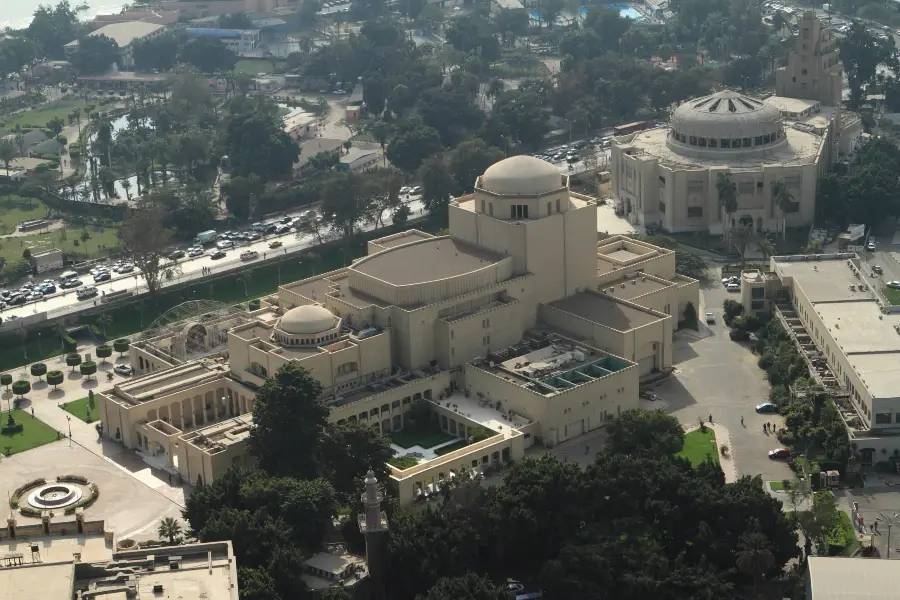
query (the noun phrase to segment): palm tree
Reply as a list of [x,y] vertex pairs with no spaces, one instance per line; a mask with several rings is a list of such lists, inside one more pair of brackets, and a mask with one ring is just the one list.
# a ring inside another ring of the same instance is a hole
[[719,204],[723,212],[723,239],[730,228],[731,216],[738,209],[737,188],[735,183],[730,180],[730,171],[718,172],[716,187],[719,199]]
[[126,195],[126,199],[130,201],[130,192],[132,185],[129,179],[126,178],[121,181],[121,185]]
[[765,573],[775,566],[775,558],[771,550],[771,546],[767,538],[759,530],[741,535],[738,545],[738,550],[736,558],[736,566],[740,572],[753,577],[754,587],[754,596],[757,596],[758,585],[760,580]]
[[178,520],[172,517],[165,517],[160,521],[157,532],[160,538],[167,538],[170,545],[174,545],[176,540],[182,533],[182,528]]
[[776,253],[776,249],[774,243],[767,237],[763,237],[758,241],[757,245],[758,249],[763,255],[764,261],[768,262],[769,258],[771,258]]
[[780,214],[781,222],[781,231],[783,238],[786,236],[786,212],[793,207],[794,197],[792,193],[783,180],[777,180],[772,183],[772,199]]

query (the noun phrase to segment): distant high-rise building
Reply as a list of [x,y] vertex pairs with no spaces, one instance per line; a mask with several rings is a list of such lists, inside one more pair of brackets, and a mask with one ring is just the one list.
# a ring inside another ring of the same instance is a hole
[[381,505],[384,495],[378,488],[378,483],[373,471],[369,469],[365,481],[365,491],[362,495],[361,499],[364,506],[364,513],[358,516],[358,521],[361,533],[364,535],[366,543],[366,557],[370,579],[372,600],[384,600],[385,596],[384,579],[386,544],[386,534],[389,530],[387,518],[381,511]]

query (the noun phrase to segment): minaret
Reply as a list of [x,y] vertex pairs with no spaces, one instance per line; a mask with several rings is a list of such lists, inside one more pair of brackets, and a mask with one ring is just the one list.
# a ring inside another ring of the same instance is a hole
[[381,511],[381,504],[383,497],[377,486],[377,481],[373,471],[369,469],[365,481],[365,491],[361,497],[365,513],[358,515],[358,524],[366,542],[366,557],[371,587],[371,600],[384,600],[385,596],[384,578],[386,545],[385,535],[389,530],[387,518]]

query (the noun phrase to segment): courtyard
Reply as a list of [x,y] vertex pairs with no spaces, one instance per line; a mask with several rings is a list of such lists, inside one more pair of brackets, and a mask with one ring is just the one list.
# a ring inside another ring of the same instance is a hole
[[[40,420],[20,409],[13,409],[11,415],[17,424],[22,426],[21,431],[10,433],[0,433],[0,451],[6,456],[23,452],[50,443],[59,439],[58,432]],[[0,417],[1,424],[6,426],[10,412],[4,412]]]

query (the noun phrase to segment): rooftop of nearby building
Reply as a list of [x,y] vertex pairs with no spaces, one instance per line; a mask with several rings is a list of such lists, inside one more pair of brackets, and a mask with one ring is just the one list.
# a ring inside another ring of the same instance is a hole
[[417,241],[430,239],[436,237],[431,234],[414,229],[404,231],[396,234],[375,240],[369,243],[385,248],[389,248]]
[[348,149],[340,158],[340,162],[346,164],[350,164],[357,160],[377,154],[381,152],[379,145],[374,145],[370,146],[357,144]]
[[20,567],[0,569],[0,587],[3,591],[2,596],[9,599],[42,598],[48,600],[67,600],[72,598],[75,580],[74,572],[75,568],[70,555],[67,562],[48,564],[27,564]]
[[215,361],[208,359],[204,359],[196,361],[190,361],[177,366],[138,377],[115,385],[112,389],[100,392],[107,398],[122,405],[137,406],[144,402],[185,390],[222,377],[227,377],[228,367],[223,361]]
[[502,256],[459,241],[449,237],[439,237],[399,246],[357,261],[351,268],[366,275],[400,286],[455,277],[484,268],[503,260]]
[[209,454],[215,454],[224,450],[229,446],[240,443],[244,443],[248,440],[253,422],[252,413],[248,413],[225,420],[206,427],[199,428],[184,435],[182,439]]
[[[472,366],[486,370],[510,382],[545,396],[551,396],[576,386],[585,384],[633,366],[632,362],[608,354],[594,347],[567,337],[552,330],[534,330],[518,344],[490,354],[484,358],[479,357],[471,362]],[[498,399],[486,398],[494,401]]]
[[887,600],[896,598],[897,590],[900,586],[900,568],[895,562],[888,560],[873,560],[844,557],[829,557],[811,556],[808,561],[810,590],[809,600]]
[[91,36],[98,36],[103,35],[115,41],[120,48],[124,48],[133,42],[164,28],[164,25],[141,21],[131,21],[120,23],[113,23],[100,28],[90,33]]
[[348,586],[364,579],[368,574],[366,562],[364,558],[342,551],[318,552],[305,561],[306,572],[301,577],[308,587],[315,591],[339,585]]
[[628,300],[633,300],[676,285],[674,282],[661,278],[640,273],[633,273],[635,274],[626,275],[619,279],[603,285],[599,290],[602,293],[618,298]]
[[617,331],[626,332],[662,320],[666,317],[648,309],[622,303],[604,295],[590,291],[586,291],[552,302],[549,306],[575,315]]
[[900,358],[900,313],[883,313],[874,293],[862,279],[856,277],[854,260],[858,260],[855,254],[836,254],[813,257],[794,256],[773,258],[775,269],[782,279],[791,277],[794,285],[811,303],[837,344],[874,398],[892,398],[900,395],[900,371],[896,367]]

